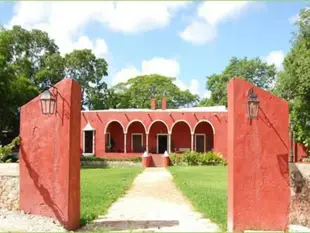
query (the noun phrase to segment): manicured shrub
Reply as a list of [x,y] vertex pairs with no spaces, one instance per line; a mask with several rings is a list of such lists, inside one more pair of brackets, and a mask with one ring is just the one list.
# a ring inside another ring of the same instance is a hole
[[227,165],[227,163],[223,157],[220,153],[210,151],[205,153],[193,152],[186,152],[182,154],[178,154],[174,153],[170,154],[170,160],[172,165],[183,166],[193,166],[214,165]]
[[140,157],[124,159],[107,158],[103,158],[92,156],[81,156],[81,161],[122,161],[137,162],[141,162],[142,160],[142,158]]
[[[20,140],[19,136],[15,138],[14,138],[10,144],[4,146],[0,145],[0,163],[5,163],[12,162],[12,161],[14,158],[13,154],[12,154],[15,148],[16,149],[20,144]],[[17,156],[18,158],[18,155]]]

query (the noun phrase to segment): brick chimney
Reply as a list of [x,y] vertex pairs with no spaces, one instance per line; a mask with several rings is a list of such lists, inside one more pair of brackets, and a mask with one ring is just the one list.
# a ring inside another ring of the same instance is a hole
[[156,98],[152,98],[151,101],[151,110],[156,110]]
[[167,101],[166,97],[162,97],[162,103],[161,101],[162,109],[162,110],[166,110],[167,106]]

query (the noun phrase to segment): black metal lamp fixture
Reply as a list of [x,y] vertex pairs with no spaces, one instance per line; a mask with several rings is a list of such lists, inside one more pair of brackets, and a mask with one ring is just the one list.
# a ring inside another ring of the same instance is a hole
[[249,90],[248,94],[247,111],[248,120],[249,119],[257,119],[258,115],[259,104],[260,102],[257,95],[254,92],[254,87],[253,87]]
[[[50,87],[46,87],[43,92],[40,99],[41,105],[41,110],[42,114],[55,114],[57,105],[57,96],[58,92],[57,88],[53,86],[48,86]],[[53,88],[54,92],[53,90],[54,93],[51,93],[50,88]]]

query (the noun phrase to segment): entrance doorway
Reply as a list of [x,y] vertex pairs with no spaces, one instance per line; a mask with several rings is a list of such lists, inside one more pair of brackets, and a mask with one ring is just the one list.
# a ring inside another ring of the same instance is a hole
[[200,152],[201,153],[205,152],[206,148],[204,147],[206,147],[206,143],[205,134],[197,134],[195,135],[196,147],[196,152]]
[[132,134],[132,151],[135,152],[142,152],[143,148],[143,134]]
[[165,151],[168,151],[168,135],[166,134],[158,134],[157,137],[157,153],[160,154],[164,154]]

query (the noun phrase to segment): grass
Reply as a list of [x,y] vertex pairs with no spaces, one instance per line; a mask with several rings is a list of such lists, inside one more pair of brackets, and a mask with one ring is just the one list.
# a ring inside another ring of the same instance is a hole
[[227,167],[221,166],[204,166],[200,167],[169,167],[169,169],[174,178],[176,185],[191,202],[195,209],[203,214],[203,216],[210,219],[221,227],[221,230],[226,231],[227,221]]
[[84,225],[94,219],[99,215],[104,215],[112,203],[125,193],[127,189],[129,189],[134,179],[143,169],[138,167],[123,168],[115,167],[117,168],[91,169],[82,169],[81,172],[81,225]]

